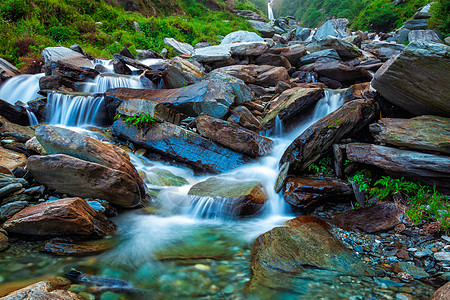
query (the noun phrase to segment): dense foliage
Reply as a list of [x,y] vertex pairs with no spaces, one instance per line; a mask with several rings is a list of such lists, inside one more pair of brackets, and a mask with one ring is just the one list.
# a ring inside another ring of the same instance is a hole
[[[134,0],[130,1],[116,0],[8,0],[0,4],[0,38],[2,42],[0,49],[0,56],[16,64],[23,64],[29,60],[36,59],[43,48],[60,44],[66,46],[78,43],[89,53],[95,56],[111,57],[113,53],[118,52],[125,46],[131,46],[131,52],[135,49],[149,49],[160,51],[164,46],[163,41],[164,37],[172,37],[178,40],[192,44],[202,41],[206,42],[217,43],[220,35],[224,35],[237,30],[253,30],[242,17],[238,17],[226,9],[223,1],[211,0],[204,1],[186,0]],[[240,1],[248,6],[250,2]]]
[[[354,29],[373,31],[381,31],[386,32],[399,27],[407,20],[410,19],[419,8],[431,2],[430,0],[413,0],[405,1],[395,6],[391,0],[276,0],[274,7],[275,16],[294,16],[304,27],[317,27],[329,18],[347,18],[351,22]],[[449,33],[450,20],[449,13],[450,0],[437,0],[433,8],[434,12],[434,16],[430,22],[430,26],[437,29],[446,37]],[[254,4],[261,8],[264,4],[259,0],[251,0]]]

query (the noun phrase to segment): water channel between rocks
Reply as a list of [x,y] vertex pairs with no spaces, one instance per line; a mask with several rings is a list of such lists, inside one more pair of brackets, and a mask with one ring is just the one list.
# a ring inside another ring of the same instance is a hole
[[[343,90],[329,90],[310,115],[305,117],[297,128],[285,133],[279,123],[274,131],[266,133],[276,142],[271,154],[256,161],[219,176],[238,181],[258,180],[270,196],[263,213],[257,217],[237,221],[216,199],[188,196],[188,190],[195,184],[206,179],[207,175],[197,176],[189,169],[147,159],[130,153],[132,162],[143,177],[152,176],[155,170],[166,170],[187,180],[188,184],[177,187],[170,186],[164,187],[147,184],[150,190],[159,190],[158,198],[161,204],[153,211],[134,210],[124,213],[112,220],[119,226],[118,234],[109,240],[115,245],[111,250],[100,255],[83,258],[66,257],[62,258],[41,254],[38,242],[19,241],[0,256],[0,289],[16,282],[60,274],[68,268],[75,268],[84,273],[100,277],[119,278],[130,283],[133,288],[109,288],[131,299],[187,299],[191,298],[216,299],[395,299],[395,295],[402,292],[413,293],[413,287],[407,284],[391,285],[387,282],[369,277],[337,276],[323,270],[312,270],[293,278],[291,289],[277,289],[261,288],[249,294],[244,292],[246,285],[250,279],[251,248],[254,241],[259,235],[292,218],[281,196],[274,191],[280,157],[291,142],[313,123],[341,106]],[[46,114],[49,123],[67,126],[78,126],[92,124],[103,100],[90,96],[68,96],[56,93],[49,96],[49,109]],[[432,288],[416,282],[412,284],[419,294],[430,295]],[[94,133],[80,127],[68,127],[74,130],[97,137]],[[98,77],[96,84],[101,89],[110,87]],[[76,292],[88,291],[88,287],[81,284],[75,288]],[[132,88],[137,78],[132,78]]]

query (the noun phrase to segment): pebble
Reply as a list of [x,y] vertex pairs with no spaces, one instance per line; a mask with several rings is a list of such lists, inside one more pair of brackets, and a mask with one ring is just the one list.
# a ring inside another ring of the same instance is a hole
[[429,249],[423,249],[425,250],[415,252],[414,255],[416,257],[420,258],[431,255],[434,253]]
[[234,288],[232,285],[227,285],[224,290],[224,293],[229,294],[233,293],[235,289]]
[[202,264],[196,264],[194,267],[198,270],[204,271],[208,271],[210,270],[210,266],[209,266]]

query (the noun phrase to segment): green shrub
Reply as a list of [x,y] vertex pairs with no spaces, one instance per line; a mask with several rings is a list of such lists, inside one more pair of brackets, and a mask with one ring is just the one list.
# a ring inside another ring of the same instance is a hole
[[120,114],[117,114],[114,119],[115,120],[119,119],[119,118],[123,119],[128,126],[134,126],[140,129],[144,128],[145,127],[154,125],[156,121],[156,118],[147,113],[148,114],[144,114],[133,116],[128,116]]
[[54,26],[49,29],[49,33],[52,39],[57,42],[64,42],[69,40],[74,33],[72,30],[66,27],[62,26]]
[[4,12],[4,16],[14,22],[18,21],[19,20],[25,16],[29,11],[29,4],[24,0],[7,0],[2,7],[2,11]]

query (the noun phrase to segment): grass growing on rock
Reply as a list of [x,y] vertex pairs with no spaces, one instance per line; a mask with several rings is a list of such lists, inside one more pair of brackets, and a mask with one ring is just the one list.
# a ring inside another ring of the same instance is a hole
[[89,53],[97,57],[110,57],[125,46],[129,46],[131,51],[138,49],[151,49],[159,52],[166,46],[162,43],[165,37],[170,37],[193,45],[198,42],[209,42],[213,44],[219,42],[219,35],[224,35],[237,30],[245,30],[254,31],[243,17],[238,17],[229,11],[225,9],[223,2],[209,0],[204,3],[217,3],[213,10],[207,9],[202,2],[191,0],[171,0],[167,1],[147,0],[134,0],[125,2],[121,0],[8,0],[0,4],[0,38],[2,42],[0,49],[0,56],[21,67],[31,58],[35,59],[45,47],[60,45],[67,46],[78,43]]

